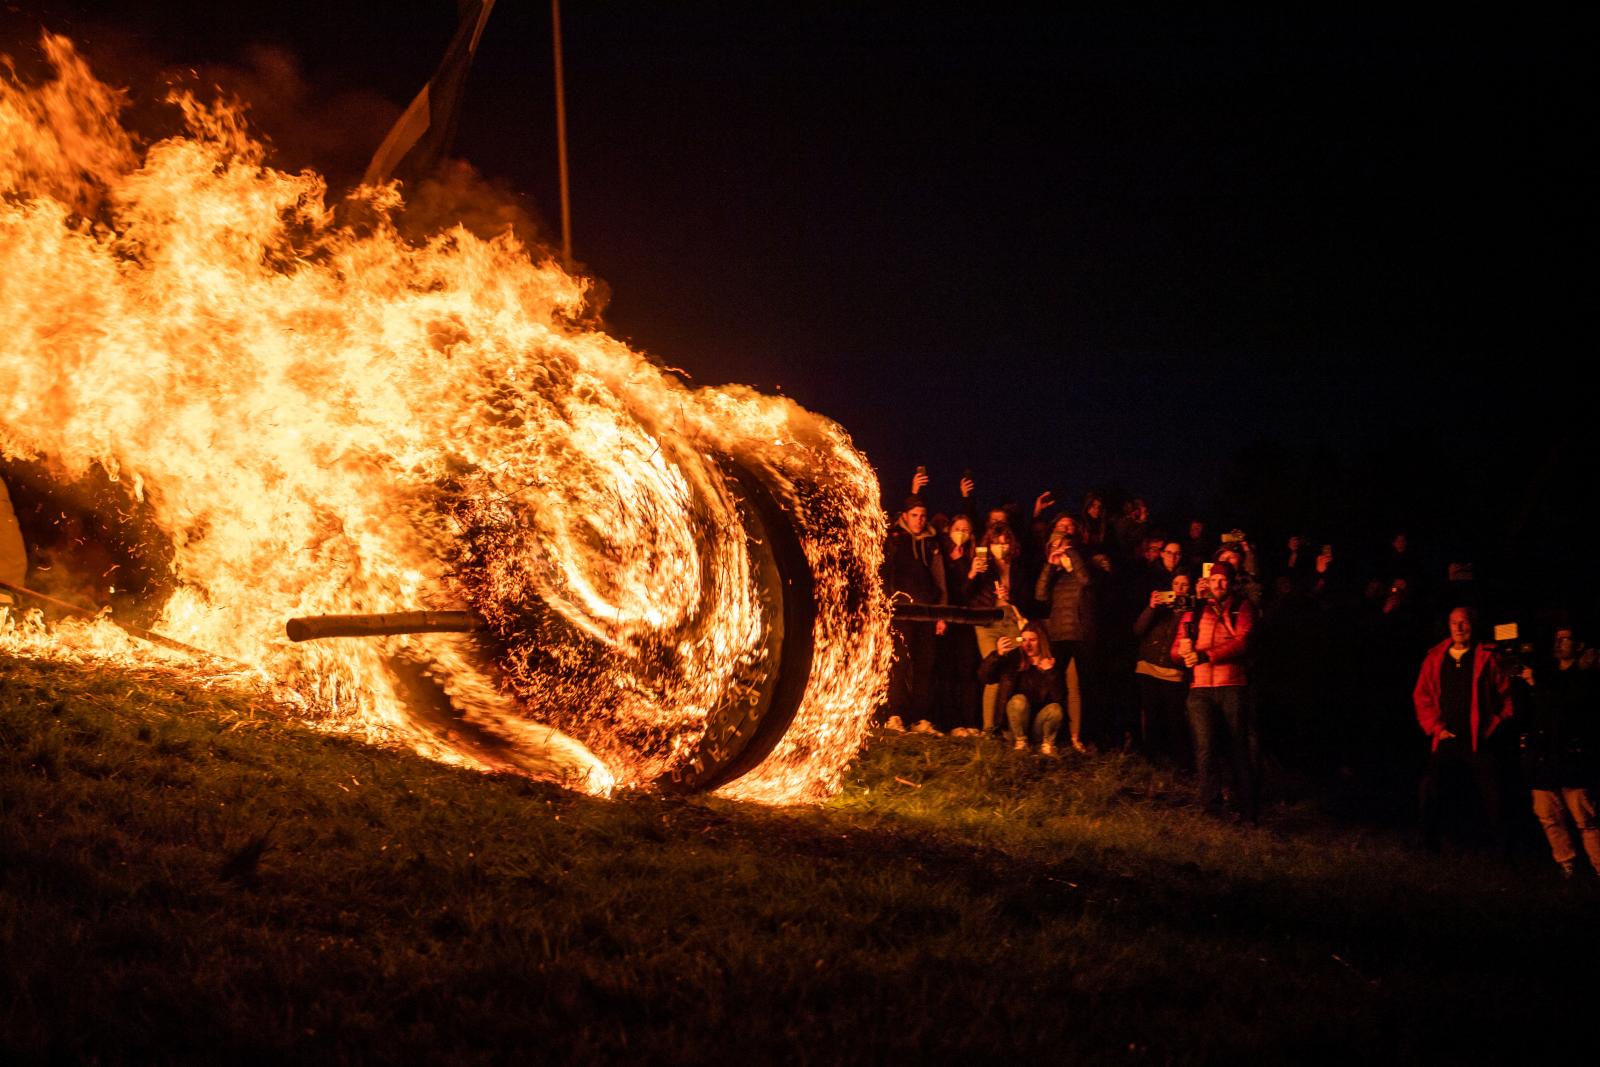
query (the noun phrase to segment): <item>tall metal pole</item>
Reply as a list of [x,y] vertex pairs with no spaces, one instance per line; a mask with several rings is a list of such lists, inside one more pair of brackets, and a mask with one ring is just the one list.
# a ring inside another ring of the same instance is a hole
[[570,271],[573,265],[572,254],[570,203],[562,41],[561,36],[560,0],[551,0],[553,36],[555,88],[562,232],[562,255],[564,268]]

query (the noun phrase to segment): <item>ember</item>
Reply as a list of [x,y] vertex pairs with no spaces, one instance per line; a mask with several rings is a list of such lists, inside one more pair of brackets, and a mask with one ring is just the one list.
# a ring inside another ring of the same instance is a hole
[[[95,80],[64,37],[42,41],[55,76],[35,86],[0,73],[0,449],[9,457],[46,457],[73,478],[96,466],[128,485],[170,540],[175,587],[152,630],[264,670],[301,696],[307,722],[409,744],[438,758],[559,778],[591,790],[674,783],[782,803],[826,796],[863,738],[887,668],[887,610],[875,580],[883,521],[873,472],[841,428],[786,401],[737,387],[695,390],[584,321],[587,285],[506,235],[485,241],[458,227],[413,245],[396,233],[402,203],[396,188],[365,189],[331,206],[319,175],[272,170],[236,109],[175,94],[190,134],[146,145],[120,125],[121,95]],[[432,633],[295,645],[283,632],[288,616],[473,611],[487,634]],[[109,642],[107,655],[138,655],[126,642]]]

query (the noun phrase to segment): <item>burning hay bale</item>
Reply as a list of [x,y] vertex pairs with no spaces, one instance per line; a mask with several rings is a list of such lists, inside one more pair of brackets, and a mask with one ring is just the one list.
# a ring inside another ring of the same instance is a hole
[[[332,204],[318,174],[274,171],[236,109],[175,94],[189,134],[147,144],[121,126],[122,96],[96,80],[63,37],[41,42],[54,76],[34,85],[0,73],[0,453],[48,459],[74,478],[97,467],[124,486],[162,532],[170,577],[153,630],[253,666],[294,687],[319,725],[404,741],[439,758],[560,778],[589,789],[674,784],[778,801],[825,796],[864,736],[888,660],[886,609],[875,582],[881,521],[873,472],[839,427],[786,401],[739,388],[692,388],[587,322],[586,284],[506,234],[486,241],[457,226],[417,244],[400,236],[397,188],[365,188]],[[469,610],[486,625],[483,634],[402,634],[366,641],[291,643],[282,629],[287,616]]]

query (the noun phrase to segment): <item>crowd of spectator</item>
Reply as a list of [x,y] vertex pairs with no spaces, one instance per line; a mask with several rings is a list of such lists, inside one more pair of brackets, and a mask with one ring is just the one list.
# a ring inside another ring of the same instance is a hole
[[980,509],[973,477],[963,476],[945,509],[930,509],[927,471],[919,467],[886,536],[883,581],[892,602],[939,606],[940,621],[896,618],[894,662],[880,722],[888,729],[989,738],[1048,757],[1113,747],[1189,771],[1206,809],[1250,822],[1259,820],[1264,750],[1277,762],[1381,787],[1417,783],[1420,842],[1430,848],[1477,834],[1505,850],[1511,843],[1510,797],[1520,792],[1544,829],[1552,857],[1568,875],[1579,870],[1574,828],[1590,867],[1600,872],[1600,839],[1592,788],[1600,768],[1600,671],[1569,623],[1556,625],[1550,656],[1511,634],[1492,642],[1476,614],[1481,599],[1471,563],[1457,559],[1431,574],[1400,529],[1352,566],[1350,555],[1301,532],[1261,545],[1238,528],[1215,535],[1203,518],[1158,525],[1144,500],[1089,493],[1075,510],[1042,492],[1026,511],[1014,504]]

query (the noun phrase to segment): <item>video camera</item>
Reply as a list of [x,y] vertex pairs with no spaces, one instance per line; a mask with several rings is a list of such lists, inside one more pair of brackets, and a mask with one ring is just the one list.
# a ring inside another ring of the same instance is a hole
[[1492,650],[1501,671],[1505,676],[1512,678],[1520,677],[1525,669],[1532,667],[1536,653],[1535,645],[1530,641],[1519,641],[1519,627],[1516,622],[1494,625]]
[[1171,591],[1163,591],[1156,594],[1155,602],[1157,606],[1169,607],[1176,612],[1180,613],[1194,609],[1198,598],[1192,594],[1181,594]]
[[1235,544],[1243,544],[1247,542],[1246,534],[1238,528],[1225,532],[1220,535],[1220,541],[1222,545]]
[[1155,601],[1156,605],[1169,607],[1178,613],[1195,610],[1204,603],[1215,599],[1208,582],[1214,564],[1207,562],[1202,564],[1202,574],[1196,583],[1194,593],[1181,595],[1172,591],[1157,591]]

